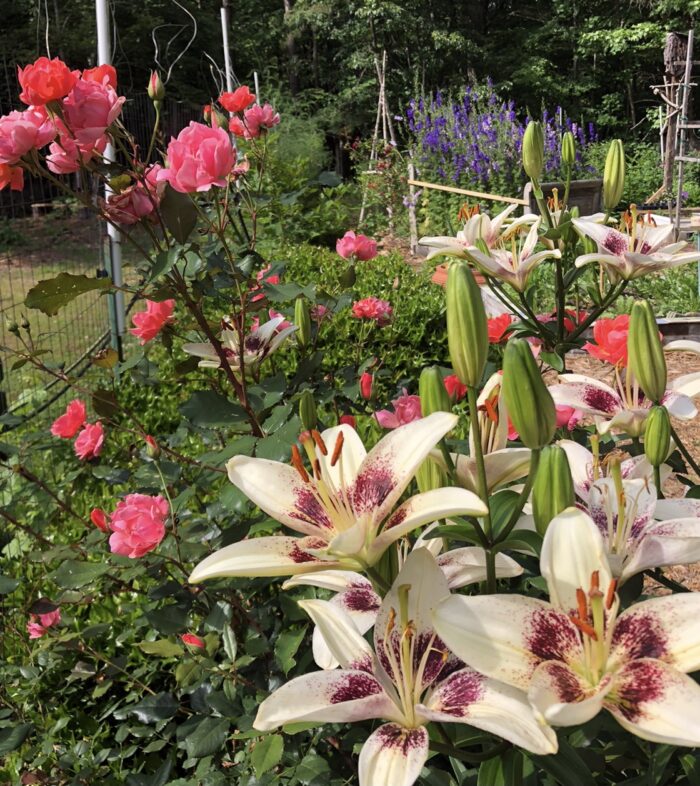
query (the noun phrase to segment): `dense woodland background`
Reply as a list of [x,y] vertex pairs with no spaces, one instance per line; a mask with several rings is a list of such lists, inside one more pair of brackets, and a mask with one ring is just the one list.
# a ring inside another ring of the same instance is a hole
[[[231,46],[236,78],[245,83],[257,69],[265,97],[316,117],[325,132],[337,136],[372,133],[378,88],[373,57],[388,50],[388,95],[391,111],[400,115],[410,97],[491,77],[504,95],[515,98],[519,107],[537,112],[543,103],[562,106],[571,118],[595,116],[602,135],[643,136],[652,133],[648,117],[656,117],[658,103],[649,86],[663,80],[662,50],[666,31],[688,29],[700,8],[700,0],[461,0],[400,0],[230,0]],[[124,92],[143,91],[155,53],[152,32],[159,44],[161,63],[166,71],[195,30],[185,8],[197,19],[196,39],[174,67],[168,87],[171,95],[198,105],[217,93],[214,64],[223,64],[218,0],[112,0],[115,29],[115,60]],[[78,68],[95,61],[95,17],[93,0],[0,0],[0,49],[3,71],[0,75],[0,106],[16,101],[15,66],[45,52],[46,25],[52,56],[59,55]]]

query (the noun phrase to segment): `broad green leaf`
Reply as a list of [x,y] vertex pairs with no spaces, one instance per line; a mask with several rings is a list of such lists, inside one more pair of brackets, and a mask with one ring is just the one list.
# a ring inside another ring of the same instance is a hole
[[308,753],[301,761],[294,771],[294,776],[301,786],[310,786],[310,784],[323,783],[327,783],[330,772],[330,768],[328,762],[320,756],[314,753]]
[[484,762],[480,765],[477,783],[477,786],[505,786],[505,777],[501,758],[495,757]]
[[499,543],[495,546],[494,551],[513,550],[530,551],[538,557],[541,551],[543,539],[537,532],[526,530],[514,529],[506,540]]
[[562,786],[596,786],[596,781],[586,764],[581,758],[573,747],[563,739],[559,738],[559,750],[557,754],[545,756],[540,756],[528,753],[524,754],[539,768],[550,775]]
[[137,704],[125,707],[114,713],[114,717],[120,720],[125,718],[129,715],[135,715],[140,722],[145,723],[153,723],[173,717],[177,711],[179,706],[178,702],[172,694],[167,692],[163,692],[158,694],[148,696]]
[[228,719],[223,718],[203,717],[193,730],[189,731],[184,741],[188,757],[195,758],[202,758],[216,753],[222,749],[228,737],[230,723]]
[[111,418],[119,412],[120,407],[117,399],[114,393],[109,390],[98,388],[92,392],[92,402],[93,408],[98,415],[107,418]]
[[145,615],[149,623],[158,631],[166,635],[171,635],[183,631],[187,625],[187,609],[176,604],[172,604],[158,609],[145,612]]
[[305,636],[306,628],[305,626],[295,630],[287,630],[281,633],[276,642],[275,647],[275,657],[285,675],[287,675],[296,662],[294,657]]
[[105,291],[112,287],[112,281],[108,278],[96,278],[63,272],[54,278],[40,281],[28,291],[24,304],[29,308],[37,309],[49,316],[55,316],[59,310],[80,295],[92,291]]
[[160,204],[160,212],[166,227],[178,243],[184,244],[195,227],[197,222],[197,210],[192,199],[189,195],[178,192],[168,185]]
[[251,760],[255,773],[258,778],[263,774],[276,766],[280,761],[282,757],[284,749],[284,742],[282,736],[273,734],[262,738],[254,747],[251,754]]
[[0,595],[8,594],[14,591],[19,585],[19,580],[8,576],[0,575]]
[[207,428],[212,428],[230,426],[245,419],[245,413],[240,406],[214,391],[207,390],[193,393],[187,402],[181,406],[180,410],[183,416],[196,426]]
[[185,650],[178,644],[165,639],[161,639],[154,641],[145,641],[138,644],[138,646],[144,653],[168,658],[183,655]]
[[235,661],[237,652],[237,644],[235,634],[230,625],[225,624],[223,628],[223,645],[227,656],[231,661]]
[[0,729],[0,757],[15,750],[22,744],[33,728],[32,724],[19,724],[13,727],[4,728]]
[[93,581],[108,572],[112,569],[110,565],[104,562],[96,563],[80,562],[72,560],[67,560],[60,565],[56,570],[49,574],[49,578],[56,582],[58,586],[64,589],[79,589]]
[[697,754],[687,753],[680,757],[680,762],[688,782],[688,786],[700,786],[700,759]]

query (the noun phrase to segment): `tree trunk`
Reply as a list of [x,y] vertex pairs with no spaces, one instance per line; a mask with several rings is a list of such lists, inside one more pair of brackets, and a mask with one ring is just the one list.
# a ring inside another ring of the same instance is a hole
[[[297,69],[296,46],[295,37],[290,26],[285,40],[285,45],[288,62],[288,78],[291,95],[296,95],[299,89]],[[283,0],[285,25],[289,26],[290,22],[289,18],[292,11],[292,0]]]

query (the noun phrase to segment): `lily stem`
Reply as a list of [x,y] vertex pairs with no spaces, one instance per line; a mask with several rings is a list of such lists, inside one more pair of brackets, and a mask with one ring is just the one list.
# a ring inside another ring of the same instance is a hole
[[532,449],[531,454],[529,472],[524,486],[518,498],[515,506],[507,523],[498,535],[498,543],[506,540],[519,518],[530,494],[538,468],[541,454],[541,449]]
[[367,566],[365,570],[366,574],[369,576],[370,580],[374,583],[376,588],[381,590],[385,593],[390,590],[390,585],[380,574],[374,567]]
[[493,747],[481,753],[468,754],[450,744],[430,740],[430,747],[433,751],[459,760],[467,763],[474,764],[486,761],[502,754],[508,749],[510,743],[504,742]]
[[662,489],[661,480],[660,466],[656,465],[653,467],[654,481],[657,492],[657,497],[662,500],[664,497]]
[[700,467],[686,447],[675,429],[671,425],[671,434],[673,439],[681,453],[695,473],[700,476]]

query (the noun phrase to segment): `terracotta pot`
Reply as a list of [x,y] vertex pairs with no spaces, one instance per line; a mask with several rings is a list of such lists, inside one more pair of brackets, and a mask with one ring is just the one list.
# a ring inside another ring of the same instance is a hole
[[[436,267],[435,271],[431,279],[433,283],[439,284],[444,287],[446,285],[447,275],[448,263],[444,263]],[[478,272],[471,271],[478,286],[484,286],[486,282],[483,276]]]

